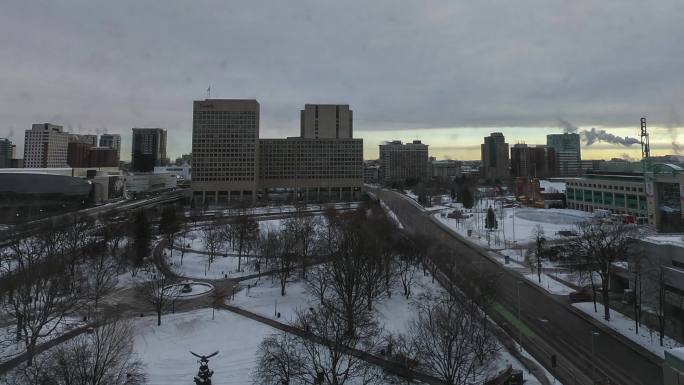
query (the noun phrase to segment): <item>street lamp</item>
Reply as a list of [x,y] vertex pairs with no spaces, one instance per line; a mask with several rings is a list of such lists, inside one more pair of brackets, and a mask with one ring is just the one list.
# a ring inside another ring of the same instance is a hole
[[591,343],[592,363],[592,380],[596,379],[595,378],[595,374],[596,370],[595,365],[596,358],[595,351],[594,337],[600,335],[599,331],[591,330]]
[[522,330],[521,311],[520,290],[520,286],[522,283],[522,281],[517,281],[517,286],[516,284],[517,290],[518,313],[517,316],[518,320],[519,342],[521,353],[523,349],[522,346]]

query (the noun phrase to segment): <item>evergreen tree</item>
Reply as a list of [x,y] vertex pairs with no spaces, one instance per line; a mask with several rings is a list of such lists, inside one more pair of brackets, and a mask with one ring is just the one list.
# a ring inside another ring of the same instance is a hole
[[496,219],[496,215],[493,208],[490,206],[487,211],[486,221],[485,223],[485,227],[490,230],[493,230],[498,228],[498,224]]

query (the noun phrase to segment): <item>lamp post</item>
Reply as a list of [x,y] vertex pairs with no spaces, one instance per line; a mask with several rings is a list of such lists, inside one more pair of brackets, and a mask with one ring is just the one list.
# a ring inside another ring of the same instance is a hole
[[518,320],[519,342],[521,353],[523,349],[522,346],[522,331],[521,310],[520,289],[521,282],[523,281],[517,281],[517,296],[518,312],[517,316]]
[[596,373],[595,363],[596,357],[595,352],[595,348],[594,337],[600,335],[600,333],[594,330],[591,330],[591,343],[592,363],[592,380],[596,379],[595,378],[595,371]]

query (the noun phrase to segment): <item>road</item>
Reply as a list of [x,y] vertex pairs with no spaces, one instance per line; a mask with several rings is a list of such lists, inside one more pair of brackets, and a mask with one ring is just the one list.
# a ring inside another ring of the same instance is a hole
[[[443,242],[453,251],[458,264],[470,264],[473,268],[500,275],[499,302],[493,308],[489,315],[513,337],[522,340],[523,347],[565,385],[590,385],[609,378],[610,384],[631,385],[658,385],[663,383],[662,372],[659,358],[642,352],[581,316],[569,304],[567,298],[550,295],[524,279],[516,273],[487,258],[484,249],[472,246],[456,235],[437,224],[430,215],[423,212],[397,193],[385,190],[373,190],[375,194],[392,209],[409,232],[423,234]],[[557,368],[551,368],[551,355],[557,355]],[[521,322],[517,321],[518,308],[521,315]]]

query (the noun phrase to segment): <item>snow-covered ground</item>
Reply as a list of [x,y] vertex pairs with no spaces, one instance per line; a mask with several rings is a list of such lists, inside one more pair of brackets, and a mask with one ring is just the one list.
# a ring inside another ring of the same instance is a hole
[[[0,327],[0,363],[22,353],[26,350],[25,345],[22,341],[16,342],[16,325],[13,323]],[[71,330],[85,325],[81,318],[76,316],[70,316],[63,319],[59,322],[53,322],[47,325],[41,332],[46,333],[50,328],[55,327],[54,331],[49,335],[45,337],[39,337],[37,344],[39,345],[47,342]]]
[[635,321],[624,315],[614,310],[610,310],[611,320],[607,321],[603,318],[604,308],[602,304],[597,303],[598,312],[594,312],[594,304],[592,302],[576,303],[572,305],[607,326],[632,340],[660,357],[664,357],[664,350],[683,346],[676,341],[668,337],[664,337],[664,347],[660,346],[658,332],[643,325],[639,326],[639,334],[635,334]]
[[160,385],[190,383],[198,368],[197,359],[189,353],[208,354],[218,350],[219,354],[211,359],[209,365],[214,372],[213,380],[217,383],[228,385],[242,385],[251,383],[251,372],[255,364],[256,352],[261,340],[276,330],[257,322],[224,310],[216,310],[213,320],[211,308],[188,312],[164,315],[161,326],[156,327],[156,316],[137,319],[134,326],[136,333],[134,350],[144,363],[147,376],[147,385]]
[[181,262],[181,252],[174,250],[173,256],[167,259],[170,268],[175,272],[183,277],[199,279],[203,278],[208,279],[219,279],[227,277],[232,278],[239,277],[256,273],[254,270],[254,258],[242,256],[240,271],[238,271],[238,257],[231,254],[227,257],[220,255],[215,257],[213,263],[209,263],[209,255],[192,252],[185,252]]

